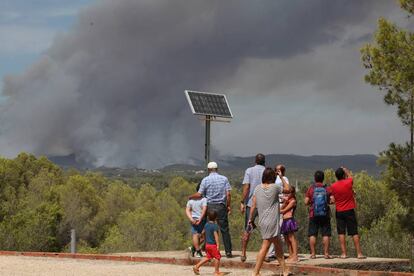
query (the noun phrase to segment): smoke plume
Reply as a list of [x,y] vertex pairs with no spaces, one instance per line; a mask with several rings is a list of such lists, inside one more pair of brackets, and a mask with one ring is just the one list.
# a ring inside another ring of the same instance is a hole
[[[98,2],[80,12],[77,22],[69,32],[58,35],[51,46],[39,60],[20,74],[7,76],[4,81],[3,95],[7,97],[0,110],[0,146],[3,154],[11,156],[21,151],[57,156],[73,154],[81,160],[95,165],[153,167],[182,162],[189,163],[201,159],[203,151],[203,131],[201,122],[192,116],[183,93],[185,89],[220,92],[232,95],[232,91],[221,91],[219,84],[234,75],[247,58],[285,58],[311,50],[318,45],[334,41],[347,24],[355,24],[363,19],[373,5],[381,5],[376,1],[343,1],[317,0],[313,1],[271,0],[256,1],[149,0],[107,0]],[[256,91],[246,91],[252,95]]]

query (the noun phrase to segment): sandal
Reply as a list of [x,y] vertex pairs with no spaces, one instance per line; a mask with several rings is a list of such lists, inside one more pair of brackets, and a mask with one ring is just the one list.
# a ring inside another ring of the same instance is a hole
[[200,275],[199,269],[195,266],[192,267],[194,274],[199,275]]
[[289,259],[290,260],[286,260],[285,263],[290,264],[295,264],[299,262],[299,260],[295,260]]
[[338,258],[343,259],[347,259],[350,258],[346,255],[342,255]]
[[316,259],[316,255],[312,255],[311,254],[310,259]]
[[367,257],[363,255],[359,256],[358,255],[357,259],[366,259]]
[[329,255],[324,255],[324,258],[327,259],[333,259],[333,257]]

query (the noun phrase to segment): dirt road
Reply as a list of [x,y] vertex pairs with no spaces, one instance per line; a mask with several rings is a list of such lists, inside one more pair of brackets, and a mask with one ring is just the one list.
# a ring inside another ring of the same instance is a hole
[[[194,275],[190,266],[185,266],[158,264],[124,262],[106,261],[95,261],[85,260],[65,259],[38,257],[8,256],[0,256],[0,275],[17,276],[93,276],[120,275],[124,276],[151,275],[157,276],[166,275]],[[224,268],[221,271],[230,273],[227,275],[237,275],[244,276],[251,275],[251,270],[230,269]],[[203,267],[201,270],[201,275],[213,275],[213,267]],[[263,271],[262,275],[275,275],[271,271]]]

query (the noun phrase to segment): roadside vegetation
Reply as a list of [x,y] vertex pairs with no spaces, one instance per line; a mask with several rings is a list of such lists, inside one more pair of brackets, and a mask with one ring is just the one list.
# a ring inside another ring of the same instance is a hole
[[[105,177],[98,173],[63,170],[44,157],[37,158],[31,154],[22,153],[14,159],[0,158],[0,250],[35,251],[69,251],[70,230],[75,228],[78,239],[78,251],[86,253],[106,253],[140,251],[173,250],[182,250],[190,245],[189,224],[185,216],[184,209],[188,195],[194,192],[197,183],[180,176],[171,177],[165,185],[152,185],[150,174],[146,176],[146,183],[138,185],[125,181]],[[410,256],[410,236],[407,230],[400,226],[398,219],[406,214],[408,210],[400,202],[395,192],[389,188],[385,180],[373,178],[364,172],[355,173],[355,189],[358,205],[358,212],[364,253],[370,256],[406,258]],[[239,183],[233,183],[232,198],[233,206],[230,218],[230,225],[234,248],[239,250],[243,221],[243,217],[238,209],[241,195]],[[298,207],[295,215],[300,225],[298,236],[300,252],[308,252],[307,229],[307,208],[303,203],[304,193],[311,182],[309,178],[309,183],[300,183],[301,188],[298,194]],[[260,238],[256,230],[249,245],[249,250],[258,250],[260,243]],[[339,246],[335,236],[332,238],[332,254],[339,254]],[[333,170],[327,170],[327,182],[333,182]]]

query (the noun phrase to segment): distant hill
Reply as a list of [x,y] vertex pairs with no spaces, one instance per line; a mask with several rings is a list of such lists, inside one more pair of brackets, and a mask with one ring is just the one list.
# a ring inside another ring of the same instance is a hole
[[[382,168],[375,163],[378,157],[374,155],[345,155],[331,156],[321,155],[305,156],[285,154],[271,154],[266,156],[266,162],[269,166],[273,166],[279,163],[283,163],[286,167],[291,168],[314,170],[330,168],[336,169],[341,166],[347,167],[354,171],[359,171],[364,170],[373,174],[378,174]],[[234,157],[228,160],[224,159],[225,165],[230,167],[241,168],[246,168],[254,162],[254,156],[249,157]]]
[[68,168],[85,169],[93,167],[91,165],[86,163],[79,160],[77,160],[76,156],[73,154],[65,156],[48,156],[48,158],[49,160],[63,168]]
[[[373,175],[378,175],[382,169],[376,163],[378,156],[366,154],[352,155],[340,155],[334,156],[322,155],[304,156],[288,154],[270,154],[266,156],[266,163],[272,167],[279,163],[284,163],[289,170],[296,169],[310,171],[321,169],[332,168],[334,169],[341,166],[345,166],[349,168],[353,171],[360,171],[364,170]],[[254,156],[244,157],[223,157],[215,161],[219,163],[220,168],[227,170],[243,170],[252,165],[254,161]],[[73,168],[81,169],[92,168],[92,166],[78,161],[74,155],[68,155],[70,156],[56,157],[49,157],[50,160],[55,163],[64,168],[75,167]],[[168,172],[181,171],[196,171],[204,169],[204,165],[201,163],[199,164],[171,164],[160,169],[160,171]],[[97,170],[103,170],[103,168],[94,168]],[[134,168],[122,168],[130,170]]]
[[[329,168],[335,169],[341,166],[345,166],[349,168],[353,171],[359,171],[366,170],[369,174],[378,175],[382,169],[375,163],[378,157],[374,155],[363,154],[359,155],[347,155],[329,156],[323,155],[305,156],[286,154],[271,154],[266,156],[266,163],[272,167],[279,163],[283,163],[289,170],[293,168],[303,170],[310,170],[312,171],[321,169],[323,170]],[[218,160],[220,168],[228,170],[243,170],[250,166],[254,163],[254,156],[250,156],[248,157],[225,157]],[[197,166],[193,165],[177,164],[164,167],[160,170],[165,171],[174,171],[197,170],[202,170],[204,166],[200,164]]]

